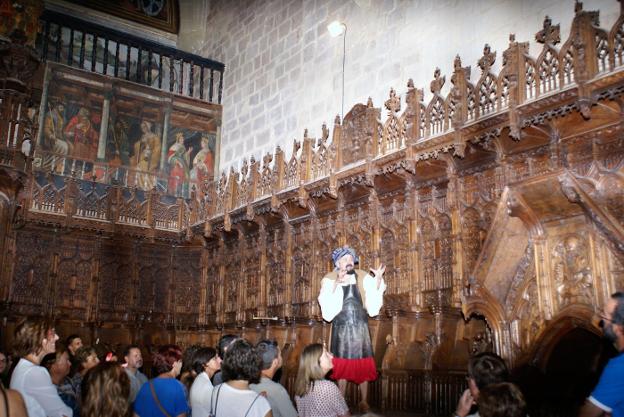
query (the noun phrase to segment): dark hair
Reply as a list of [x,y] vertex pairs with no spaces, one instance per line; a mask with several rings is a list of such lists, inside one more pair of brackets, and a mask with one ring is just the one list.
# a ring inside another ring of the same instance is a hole
[[279,353],[279,348],[277,342],[272,340],[263,340],[256,344],[255,348],[257,353],[261,360],[261,370],[265,370],[270,368],[274,360],[278,357]]
[[508,381],[509,377],[508,369],[505,363],[501,357],[492,352],[484,352],[470,358],[468,366],[468,371],[469,377],[473,379],[480,390],[491,384],[499,383]]
[[225,358],[225,353],[226,351],[234,341],[238,340],[239,338],[238,336],[230,334],[225,334],[227,335],[222,336],[219,341],[217,346],[217,350],[220,357],[223,359]]
[[232,380],[244,380],[253,383],[257,383],[260,378],[260,367],[261,361],[252,345],[244,339],[239,339],[229,346],[227,354],[222,363],[222,373],[224,382]]
[[181,360],[182,356],[182,352],[179,346],[171,344],[172,345],[164,345],[159,348],[157,353],[153,355],[153,363],[154,369],[157,375],[161,374],[166,373],[172,370],[175,362]]
[[134,344],[130,344],[126,346],[123,351],[123,356],[124,358],[129,355],[131,350],[134,349],[139,349],[140,351],[140,347],[138,345]]
[[182,365],[181,372],[188,372],[195,369],[193,368],[194,361],[194,357],[196,353],[203,346],[199,345],[191,345],[185,349],[183,354],[182,359],[183,364]]
[[128,376],[122,367],[116,362],[102,362],[87,372],[82,381],[81,388],[81,416],[86,417],[96,417],[104,415],[111,417],[127,417],[131,415],[131,409],[129,401],[130,391],[130,381]]
[[624,325],[624,292],[619,291],[612,294],[611,297],[612,299],[616,300],[617,303],[612,315],[612,323],[618,325]]
[[75,362],[77,363],[80,369],[84,369],[83,368],[82,364],[87,361],[88,357],[93,354],[97,354],[97,353],[94,347],[90,346],[83,346],[76,350],[74,357]]
[[67,348],[68,347],[70,346],[74,339],[80,338],[81,340],[81,336],[77,334],[70,334],[65,340]]
[[518,387],[511,383],[505,382],[488,385],[480,390],[478,404],[480,417],[526,417],[526,403],[522,394]]
[[62,355],[65,352],[69,353],[68,349],[62,345],[58,345],[55,352],[45,355],[42,359],[40,365],[50,371],[51,368]]
[[198,375],[204,371],[204,366],[213,358],[218,354],[215,349],[211,347],[201,347],[194,353],[192,364],[192,368],[196,373]]

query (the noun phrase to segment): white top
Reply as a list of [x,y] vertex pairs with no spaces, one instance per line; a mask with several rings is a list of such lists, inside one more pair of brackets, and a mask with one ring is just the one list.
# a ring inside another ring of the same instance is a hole
[[212,396],[214,405],[215,417],[246,417],[264,417],[271,409],[269,402],[265,397],[251,390],[242,390],[234,388],[226,383],[223,383],[214,387]]
[[22,358],[19,361],[11,377],[10,388],[19,391],[24,398],[29,417],[73,417],[73,411],[61,400],[48,372],[44,367],[36,365],[28,360]]
[[193,417],[207,417],[210,412],[210,407],[211,395],[213,390],[213,386],[206,372],[203,372],[197,376],[192,385],[190,391],[190,403]]
[[[345,283],[337,285],[334,292],[334,281],[326,277],[322,279],[320,293],[318,299],[321,309],[323,319],[329,322],[342,310],[343,296],[343,292],[341,287],[357,283],[354,275],[348,275],[348,279]],[[377,285],[377,279],[367,273],[363,280],[363,285],[365,293],[365,303],[364,307],[367,311],[370,317],[378,315],[383,303],[383,295],[386,288],[385,280],[382,279],[378,290]]]

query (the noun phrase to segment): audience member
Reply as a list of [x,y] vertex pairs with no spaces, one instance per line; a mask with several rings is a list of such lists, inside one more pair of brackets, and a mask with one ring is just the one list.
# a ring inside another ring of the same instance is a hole
[[72,365],[70,371],[70,377],[73,377],[76,372],[78,372],[79,364],[75,360],[75,354],[78,349],[83,346],[82,338],[77,334],[72,334],[66,338],[65,343],[69,353],[69,358]]
[[130,383],[128,376],[117,362],[102,362],[90,370],[86,373],[82,382],[82,417],[98,417],[102,416],[113,417],[130,417],[132,413],[129,401]]
[[211,410],[215,417],[272,417],[271,406],[266,398],[249,389],[249,384],[260,381],[260,359],[251,344],[245,340],[239,339],[229,346],[222,364],[222,374],[225,382],[214,388],[211,397]]
[[609,414],[613,417],[624,417],[624,292],[615,292],[607,302],[601,314],[601,324],[604,335],[616,348],[620,354],[610,360],[604,369],[597,385],[579,412],[579,417],[597,417]]
[[490,352],[483,352],[471,358],[468,365],[468,387],[460,397],[455,414],[458,417],[472,416],[471,417],[479,416],[479,413],[470,414],[471,409],[478,401],[481,390],[489,385],[508,381],[509,375],[508,369],[503,359],[494,353]]
[[209,416],[210,410],[210,403],[213,387],[211,382],[211,378],[221,367],[221,359],[214,348],[208,347],[203,347],[195,351],[192,367],[197,376],[194,381],[190,390],[190,402],[193,417],[205,417]]
[[[220,358],[225,359],[225,356],[228,349],[235,341],[239,339],[239,336],[228,334],[221,337],[218,343],[217,348],[218,354]],[[220,384],[224,381],[220,370],[213,376],[213,385],[215,386]]]
[[17,390],[23,396],[29,417],[59,417],[63,416],[72,417],[74,412],[61,400],[48,372],[40,364],[44,356],[55,351],[55,346],[58,336],[51,325],[43,321],[25,321],[17,326],[15,331],[14,346],[16,354],[20,359],[13,372],[10,384],[11,388]]
[[79,409],[80,403],[78,395],[68,376],[70,371],[71,365],[67,348],[64,346],[58,346],[55,353],[51,353],[47,355],[42,359],[41,366],[45,367],[50,374],[53,384],[56,386],[58,394],[65,404],[72,408],[74,417],[79,417],[80,413]]
[[130,381],[131,386],[129,399],[130,403],[134,403],[136,396],[141,388],[148,380],[146,376],[139,370],[143,365],[142,353],[140,347],[136,345],[128,345],[123,352],[125,363],[124,367]]
[[255,384],[250,384],[250,388],[257,393],[265,393],[270,404],[274,417],[297,417],[297,413],[289,397],[288,393],[284,387],[278,383],[273,381],[272,379],[277,371],[282,365],[282,358],[280,349],[276,341],[264,340],[256,344],[256,351],[261,360],[261,379],[259,383]]
[[480,390],[478,404],[480,417],[526,417],[526,403],[520,389],[514,384],[507,382],[490,384]]
[[19,392],[11,389],[6,389],[4,386],[0,384],[0,417],[28,417],[25,404],[23,399]]
[[349,410],[345,400],[336,384],[325,379],[325,375],[333,368],[332,362],[333,356],[320,344],[312,344],[305,347],[300,357],[298,371],[295,383],[295,399],[298,412],[300,417],[345,417],[350,416]]
[[185,387],[187,393],[190,392],[190,389],[194,381],[198,374],[193,370],[193,364],[194,356],[198,349],[202,347],[201,345],[192,345],[185,349],[182,358],[182,367],[179,379]]
[[182,365],[182,353],[180,348],[175,345],[166,345],[159,348],[158,352],[153,357],[153,362],[154,368],[158,376],[149,381],[142,386],[137,395],[134,405],[134,411],[140,417],[156,417],[167,416],[185,417],[190,411],[186,398],[183,384],[176,379],[180,373]]
[[3,352],[0,352],[0,383],[7,389],[9,385],[9,374],[10,366],[9,359],[10,359],[9,355]]
[[71,382],[79,399],[81,396],[81,386],[84,376],[87,372],[89,370],[96,366],[99,362],[96,351],[92,346],[83,346],[76,350],[74,357],[75,362],[78,366],[76,374],[72,377]]

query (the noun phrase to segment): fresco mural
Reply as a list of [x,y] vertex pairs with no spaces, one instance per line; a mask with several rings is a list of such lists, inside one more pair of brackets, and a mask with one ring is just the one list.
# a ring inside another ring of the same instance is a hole
[[[76,85],[76,77],[51,76],[48,86],[49,95],[41,107],[45,114],[40,118],[41,126],[35,158],[35,165],[48,171],[111,184],[119,184],[147,191],[154,189],[162,193],[189,198],[194,187],[198,188],[201,183],[212,180],[215,170],[215,157],[217,146],[216,124],[213,119],[191,114],[185,120],[168,98],[157,97],[159,101],[154,102],[152,96],[147,97],[140,91],[133,95],[132,89],[104,83],[89,83],[83,89]],[[88,78],[103,77],[96,74],[88,74]],[[137,90],[133,83],[122,82]],[[171,103],[163,107],[162,100]]]

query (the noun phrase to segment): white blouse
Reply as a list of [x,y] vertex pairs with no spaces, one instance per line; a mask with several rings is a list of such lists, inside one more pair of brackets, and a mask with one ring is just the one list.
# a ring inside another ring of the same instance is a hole
[[[334,280],[324,276],[321,282],[321,287],[318,301],[321,307],[322,315],[323,319],[331,322],[342,309],[343,297],[343,291],[341,287],[357,283],[355,276],[348,276],[347,282],[337,285],[334,292]],[[363,285],[366,296],[362,295],[365,301],[364,307],[367,311],[370,317],[378,315],[383,303],[383,297],[386,287],[385,281],[382,279],[379,288],[377,288],[377,279],[367,273],[363,280]]]

